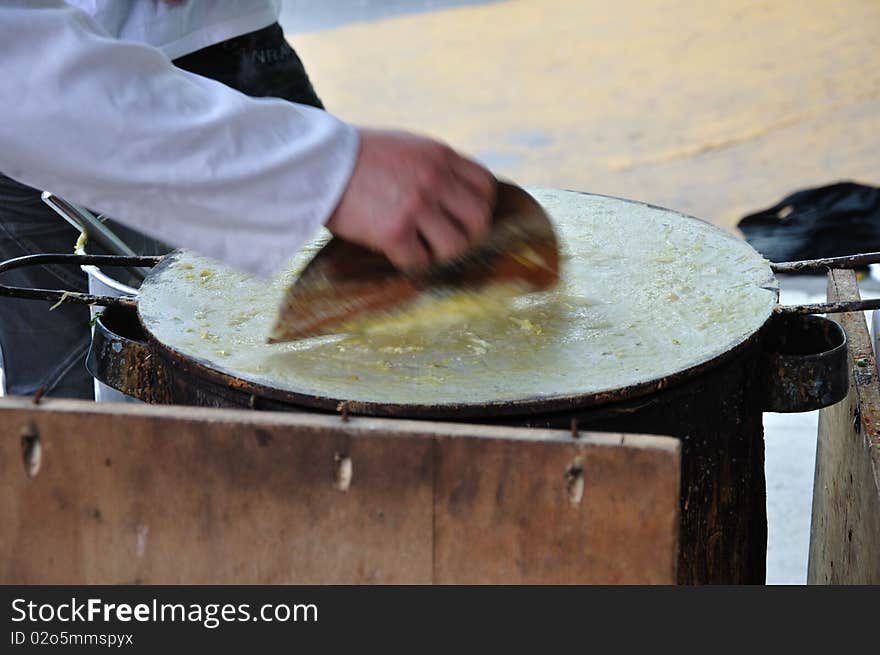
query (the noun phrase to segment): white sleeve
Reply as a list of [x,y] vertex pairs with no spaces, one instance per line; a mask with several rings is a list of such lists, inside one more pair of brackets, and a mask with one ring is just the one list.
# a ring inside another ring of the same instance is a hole
[[248,271],[268,277],[331,216],[348,182],[360,148],[356,128],[316,109],[276,99],[252,99],[217,82],[176,69],[156,48],[112,39],[84,13],[56,0],[30,0],[23,2],[0,0],[0,171],[21,182],[91,208],[172,245],[192,249]]

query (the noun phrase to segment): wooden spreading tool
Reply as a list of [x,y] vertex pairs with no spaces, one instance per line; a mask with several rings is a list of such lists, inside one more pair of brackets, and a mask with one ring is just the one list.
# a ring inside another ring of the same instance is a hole
[[284,342],[336,332],[345,323],[369,314],[398,312],[417,301],[433,295],[440,297],[458,291],[479,293],[487,288],[509,290],[511,295],[545,290],[558,281],[559,255],[557,237],[548,216],[539,203],[520,187],[500,181],[490,236],[486,241],[457,260],[414,273],[400,271],[383,255],[338,238],[331,239],[310,262],[284,295],[269,343]]

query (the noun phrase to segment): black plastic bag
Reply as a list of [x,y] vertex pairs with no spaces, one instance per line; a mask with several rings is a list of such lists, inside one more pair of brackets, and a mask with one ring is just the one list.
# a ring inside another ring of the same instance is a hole
[[778,262],[841,256],[880,251],[880,189],[851,182],[841,182],[832,185],[799,191],[790,195],[774,206],[743,218],[738,224],[746,240],[771,262]]

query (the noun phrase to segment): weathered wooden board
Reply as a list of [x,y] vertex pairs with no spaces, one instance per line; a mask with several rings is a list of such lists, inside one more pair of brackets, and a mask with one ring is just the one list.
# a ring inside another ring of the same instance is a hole
[[[674,583],[676,574],[680,469],[679,441],[663,437],[582,433],[577,440],[564,431],[371,419],[342,420],[321,415],[52,401],[34,405],[25,398],[0,399],[0,583],[298,584],[303,583]],[[27,477],[23,449],[32,454],[37,441],[42,454],[35,475]],[[344,488],[346,460],[351,463],[350,485]]]
[[624,435],[589,435],[586,440],[600,439],[603,447],[548,448],[538,441],[485,439],[439,439],[438,449],[435,515],[435,582],[489,584],[501,581],[523,584],[571,584],[571,562],[578,561],[585,571],[601,571],[601,581],[608,584],[669,583],[676,581],[676,560],[668,559],[678,532],[680,482],[677,475],[668,475],[671,457],[658,457],[657,444],[651,437]]
[[[860,313],[839,314],[835,317],[845,329],[848,337],[850,376],[850,389],[848,397],[838,404],[820,411],[808,573],[808,582],[812,584],[880,584],[880,385],[877,378],[877,368],[864,315]],[[828,300],[859,298],[856,277],[852,271],[832,271],[829,275]]]

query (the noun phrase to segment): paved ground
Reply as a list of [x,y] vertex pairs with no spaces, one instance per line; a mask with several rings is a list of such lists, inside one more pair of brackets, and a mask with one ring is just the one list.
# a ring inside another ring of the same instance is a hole
[[498,2],[503,0],[423,0],[330,0],[283,0],[281,22],[287,34],[296,34],[306,32],[324,30],[347,24],[368,21],[373,21],[394,16],[435,11],[451,7]]
[[[791,190],[851,177],[868,182],[880,179],[880,150],[875,145],[880,118],[880,68],[875,63],[880,37],[880,3],[873,0],[729,0],[722,3],[697,0],[540,0],[515,0],[426,12],[348,25],[292,38],[307,63],[319,91],[332,110],[355,122],[406,126],[437,135],[485,160],[500,172],[527,184],[545,184],[635,198],[678,209],[730,227],[745,212],[771,205]],[[361,17],[383,16],[383,6],[399,10],[403,2],[343,2],[342,21],[352,17],[350,5],[360,5]],[[307,24],[310,10],[318,6],[325,22],[330,4],[315,0],[293,0],[300,11],[286,14],[287,24]],[[423,9],[432,3],[415,1],[405,4]]]
[[[287,0],[283,22],[329,108],[347,119],[366,124],[399,125],[434,134],[477,156],[499,172],[525,184],[556,186],[635,198],[678,209],[731,229],[742,215],[773,204],[790,191],[843,179],[880,183],[880,66],[875,65],[880,38],[880,4],[874,0],[730,0],[722,3],[697,0],[540,0],[515,0],[489,3],[386,0]],[[765,415],[769,522],[768,583],[805,582],[817,415]],[[783,280],[783,302],[822,300],[825,282],[815,277]],[[880,295],[880,285],[868,283],[866,295]]]

